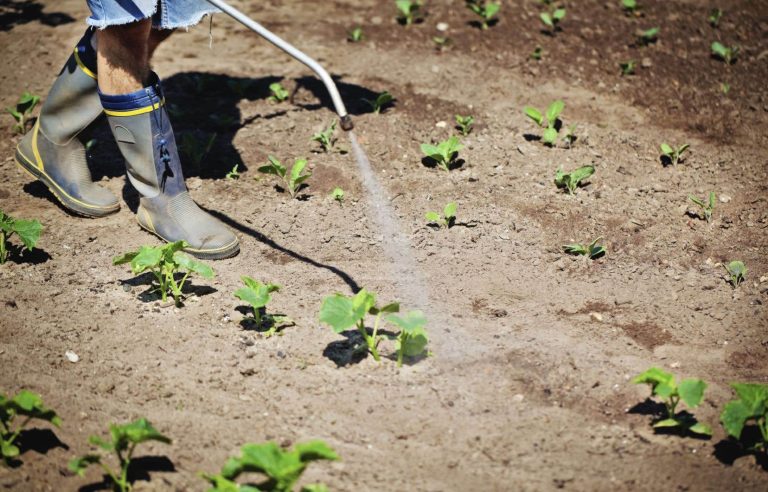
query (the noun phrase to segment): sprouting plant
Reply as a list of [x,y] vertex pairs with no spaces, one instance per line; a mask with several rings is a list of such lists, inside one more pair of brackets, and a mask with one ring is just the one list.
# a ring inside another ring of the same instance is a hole
[[711,46],[711,50],[713,55],[723,60],[728,66],[734,62],[735,62],[740,50],[739,46],[727,47],[716,40]]
[[418,15],[421,7],[421,2],[417,0],[414,1],[410,0],[396,0],[395,2],[399,15],[397,19],[401,24],[408,26],[419,19]]
[[642,46],[646,46],[657,41],[658,40],[658,36],[660,29],[659,27],[655,27],[647,30],[641,31],[638,36],[638,43]]
[[136,447],[144,442],[155,441],[170,444],[172,440],[158,432],[144,417],[133,422],[121,425],[110,424],[109,429],[110,436],[109,440],[105,440],[96,435],[90,435],[89,440],[90,444],[94,445],[109,453],[114,454],[119,464],[119,469],[114,469],[104,462],[105,457],[98,453],[91,453],[72,459],[68,464],[69,470],[82,477],[88,467],[95,464],[100,466],[111,480],[114,491],[129,492],[132,488],[128,478],[128,472]]
[[[159,291],[163,303],[167,301],[168,292],[172,295],[176,305],[179,306],[183,295],[182,290],[189,276],[194,273],[211,280],[215,275],[211,267],[182,252],[184,248],[189,247],[185,241],[178,241],[161,246],[142,246],[139,250],[126,253],[113,259],[113,265],[119,265],[130,263],[132,272],[135,276],[145,272],[151,272],[158,284],[155,290]],[[176,281],[176,274],[184,272],[183,276],[180,281]]]
[[[340,459],[333,449],[328,446],[324,441],[316,440],[297,444],[290,450],[283,449],[273,442],[269,442],[261,444],[246,444],[241,447],[241,457],[231,457],[226,461],[219,474],[213,474],[201,473],[200,476],[209,482],[213,486],[208,492],[292,492],[295,485],[311,462],[321,460],[336,461]],[[266,476],[266,481],[255,486],[245,485],[239,485],[236,481],[242,473],[259,473]],[[321,484],[313,484],[302,487],[301,492],[327,492],[327,488]]]
[[589,165],[580,167],[568,173],[564,172],[560,166],[556,172],[554,182],[558,188],[564,188],[568,190],[569,194],[575,194],[576,190],[581,182],[594,174],[595,170],[594,166]]
[[730,84],[724,82],[720,84],[720,89],[723,94],[726,95],[730,92],[731,87]]
[[665,418],[656,421],[653,425],[654,429],[665,428],[678,428],[696,434],[707,436],[712,436],[712,429],[707,425],[699,422],[688,412],[677,413],[677,406],[681,400],[690,408],[695,408],[701,403],[707,385],[703,380],[691,378],[682,380],[678,386],[673,375],[658,368],[652,367],[636,377],[631,381],[636,384],[650,384],[652,391],[652,395],[663,399],[666,412]]
[[303,173],[308,163],[306,159],[296,159],[289,175],[286,167],[282,165],[280,161],[273,156],[269,155],[267,165],[258,168],[259,172],[276,175],[281,178],[292,198],[295,198],[300,190],[303,186],[308,178],[312,176],[312,172]]
[[565,18],[567,13],[565,8],[557,8],[548,12],[544,12],[540,13],[540,19],[544,25],[550,29],[551,34],[553,34],[561,28],[559,26],[561,21]]
[[556,100],[550,104],[546,111],[546,115],[542,115],[540,111],[534,107],[528,106],[524,108],[525,114],[531,119],[540,127],[545,129],[542,136],[542,140],[545,144],[550,146],[554,145],[557,140],[558,130],[558,123],[559,117],[565,106],[563,100]]
[[333,147],[336,141],[334,134],[336,127],[337,121],[333,120],[328,128],[323,131],[316,133],[312,136],[311,140],[319,143],[325,152],[329,152]]
[[180,148],[183,153],[192,160],[196,168],[199,168],[203,160],[210,152],[217,137],[216,133],[208,135],[204,138],[199,138],[190,133],[184,133],[181,138]]
[[563,138],[568,148],[571,148],[575,142],[578,138],[575,132],[576,132],[577,125],[573,124],[568,126],[564,137]]
[[391,323],[399,327],[400,331],[396,338],[397,366],[401,367],[405,356],[410,357],[415,357],[421,355],[426,351],[426,347],[428,343],[428,336],[424,327],[428,321],[420,310],[409,312],[402,316],[391,314],[387,316],[386,320]]
[[15,106],[6,108],[6,111],[13,117],[16,122],[13,128],[15,132],[23,134],[26,133],[29,120],[34,109],[40,101],[40,97],[29,92],[25,91],[19,98]]
[[621,1],[622,7],[625,11],[626,12],[631,15],[635,15],[637,12],[638,8],[637,1],[635,0],[623,0]]
[[447,229],[454,225],[456,217],[457,205],[455,202],[451,202],[444,206],[442,217],[439,212],[430,211],[425,214],[425,217],[429,224],[435,224],[439,227],[445,226]]
[[533,51],[529,57],[537,61],[542,59],[543,51],[544,50],[540,47],[542,46],[537,46]]
[[355,43],[362,41],[364,38],[363,29],[359,26],[354,28],[348,32],[347,40],[350,42]]
[[676,148],[666,143],[663,143],[659,146],[662,153],[662,157],[666,157],[672,165],[676,165],[682,161],[682,154],[691,146],[688,144],[684,144]]
[[253,310],[253,317],[248,320],[254,324],[257,329],[266,329],[264,336],[268,338],[278,332],[279,326],[293,323],[294,322],[284,315],[271,315],[266,313],[266,306],[270,302],[272,293],[279,291],[280,287],[279,285],[269,283],[264,284],[248,276],[240,277],[245,286],[234,292],[234,296],[241,300],[250,304]]
[[457,124],[456,128],[460,131],[463,136],[467,136],[472,131],[475,120],[472,115],[464,116],[456,114],[455,116],[455,120]]
[[729,280],[733,286],[733,287],[737,287],[745,280],[748,269],[742,261],[735,260],[737,261],[730,261],[727,265],[723,265],[725,269],[729,276]]
[[722,10],[718,8],[713,8],[710,12],[707,19],[709,23],[713,28],[717,28],[723,14]]
[[730,383],[739,398],[727,403],[720,417],[721,423],[729,435],[737,440],[741,439],[742,433],[746,424],[753,421],[759,430],[761,440],[755,443],[750,450],[768,452],[768,385],[753,383]]
[[362,99],[365,103],[371,107],[374,113],[378,114],[395,100],[393,97],[388,91],[384,91],[376,96],[376,98],[372,100],[366,99]]
[[450,138],[444,141],[440,142],[436,146],[431,144],[421,144],[421,149],[425,156],[435,162],[446,171],[450,171],[455,164],[458,152],[465,147],[460,143],[459,137],[451,136]]
[[494,18],[500,10],[501,6],[500,2],[488,2],[484,0],[466,0],[466,6],[481,18],[481,29],[486,30],[492,22]]
[[697,205],[702,209],[703,217],[707,223],[711,222],[713,210],[714,210],[716,202],[716,196],[714,192],[710,192],[708,196],[708,202],[693,195],[689,195],[688,197],[690,201]]
[[435,36],[431,38],[433,42],[437,51],[442,51],[449,47],[452,43],[452,39],[447,36]]
[[240,164],[235,164],[231,171],[230,171],[225,175],[226,179],[233,180],[238,180],[240,176],[240,172],[238,171],[239,165]]
[[637,64],[635,60],[628,60],[619,64],[621,71],[622,76],[631,75],[635,73],[636,66]]
[[36,246],[42,231],[42,226],[40,222],[36,220],[30,220],[16,219],[0,211],[0,264],[4,264],[8,257],[8,241],[12,235],[16,234],[22,242],[22,248],[30,251]]
[[290,94],[278,81],[269,85],[269,89],[272,95],[268,99],[272,101],[278,103],[282,102],[288,99]]
[[608,253],[605,247],[597,244],[597,243],[602,241],[603,237],[599,237],[587,245],[579,243],[571,243],[563,246],[564,252],[574,255],[586,256],[590,259],[596,259]]
[[335,187],[331,193],[330,195],[333,199],[334,200],[339,203],[340,206],[343,206],[343,202],[345,194],[344,190],[343,189],[339,187]]
[[[61,426],[61,419],[54,411],[44,406],[40,396],[27,390],[22,390],[14,396],[10,398],[0,392],[0,456],[6,464],[19,455],[21,451],[14,443],[28,423],[33,419],[43,420],[57,427]],[[20,423],[14,424],[16,417],[24,417]]]

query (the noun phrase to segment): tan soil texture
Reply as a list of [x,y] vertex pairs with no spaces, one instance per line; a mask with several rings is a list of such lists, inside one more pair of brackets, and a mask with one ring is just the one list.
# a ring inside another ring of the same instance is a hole
[[[642,0],[642,17],[625,17],[614,0],[567,2],[568,16],[554,37],[540,32],[538,1],[504,2],[499,22],[486,32],[472,25],[473,15],[459,0],[429,0],[424,22],[406,28],[395,23],[392,1],[318,1],[233,2],[319,60],[333,73],[356,121],[356,132],[411,244],[416,267],[429,285],[432,356],[397,369],[393,360],[346,360],[349,343],[317,320],[322,297],[365,287],[385,301],[404,298],[393,261],[384,254],[387,241],[376,226],[351,154],[317,152],[309,137],[334,119],[326,93],[309,71],[225,16],[215,16],[211,50],[207,24],[174,36],[158,52],[154,66],[163,77],[177,135],[216,136],[212,150],[199,166],[183,155],[190,191],[202,206],[222,216],[243,241],[239,257],[215,263],[215,281],[194,280],[183,308],[163,307],[148,292],[148,279],[111,265],[112,256],[158,240],[139,229],[133,214],[138,196],[125,184],[124,165],[103,121],[91,129],[93,177],[125,199],[120,213],[95,221],[67,214],[40,183],[31,182],[12,162],[16,136],[7,117],[0,143],[0,208],[15,216],[40,219],[46,225],[38,252],[13,255],[0,271],[0,388],[6,393],[29,387],[64,418],[62,429],[26,434],[21,467],[0,470],[0,490],[94,490],[102,476],[93,468],[82,480],[65,471],[68,458],[88,451],[87,436],[104,433],[108,424],[145,416],[174,443],[141,447],[135,490],[206,490],[198,471],[215,472],[243,443],[273,440],[285,444],[324,438],[344,460],[311,465],[302,482],[323,481],[334,490],[494,491],[499,490],[766,490],[766,456],[740,455],[717,421],[733,381],[768,382],[768,153],[768,1],[721,1],[724,16],[718,30],[706,23],[711,2]],[[81,0],[38,3],[9,0],[0,5],[2,104],[8,107],[24,89],[44,95],[82,29],[86,8]],[[630,378],[652,365],[709,382],[705,400],[693,413],[715,429],[711,440],[653,433],[649,388],[631,385]],[[269,308],[297,321],[278,337],[266,338],[242,325],[242,303],[232,296],[242,274],[282,285]],[[478,125],[463,141],[462,166],[449,172],[423,165],[418,144],[449,137],[454,113],[474,114]],[[527,104],[543,107],[556,98],[565,100],[564,125],[578,124],[574,147],[547,148],[534,138],[541,133],[521,112]],[[257,170],[271,153],[285,160],[307,156],[314,172],[302,200],[292,200]],[[573,197],[555,189],[553,172],[590,164],[598,171]],[[594,261],[562,255],[561,245],[602,236],[609,254]],[[693,215],[687,194],[703,196],[712,189],[720,197],[711,226]],[[458,226],[432,230],[422,217],[450,201],[458,202]],[[662,142],[692,144],[680,166],[662,166],[657,146]],[[743,48],[737,62],[730,67],[710,56],[709,45],[715,39]],[[726,281],[721,262],[742,259],[749,268],[747,281],[735,290]],[[376,116],[359,101],[387,89],[397,98],[395,105]],[[293,92],[290,103],[269,103],[267,85],[280,79]],[[635,31],[661,26],[658,43],[637,47]],[[362,24],[367,39],[357,44],[345,42],[346,30]],[[618,61],[638,60],[637,74],[621,78]],[[336,185],[348,192],[342,208],[327,195]],[[453,43],[438,52],[431,37],[448,34]],[[223,178],[236,163],[243,174],[237,182]],[[544,49],[541,62],[528,57],[537,45]],[[338,146],[350,148],[346,134],[338,133]],[[66,360],[67,349],[81,356],[76,364]],[[446,34],[436,31],[438,21],[450,24]]]

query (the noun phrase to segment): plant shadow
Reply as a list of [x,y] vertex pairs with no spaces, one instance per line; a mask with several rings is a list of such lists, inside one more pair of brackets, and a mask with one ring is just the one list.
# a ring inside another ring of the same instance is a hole
[[[153,274],[149,272],[144,272],[134,277],[124,280],[119,280],[120,285],[129,286],[132,288],[146,286],[145,290],[139,293],[136,297],[144,303],[150,303],[162,300],[162,296],[157,290],[155,286],[155,278]],[[201,297],[215,293],[218,290],[207,285],[195,285],[188,279],[185,283],[181,293],[187,296],[192,295]],[[177,273],[174,278],[179,281],[185,276],[181,273]],[[172,296],[169,293],[167,301],[173,304]],[[183,298],[180,304],[183,307]]]
[[[436,160],[430,157],[426,156],[421,158],[421,162],[423,166],[432,169],[438,168],[440,164]],[[451,161],[448,165],[448,169],[449,171],[462,168],[466,163],[465,159],[458,158]]]
[[530,142],[537,141],[535,142],[541,141],[541,136],[533,134],[527,133],[523,134],[523,138],[528,142]]
[[349,330],[339,333],[346,339],[330,342],[323,351],[323,356],[335,363],[337,367],[343,367],[359,363],[367,357],[368,353],[366,343],[361,334],[356,330]]
[[[128,481],[132,485],[139,481],[147,482],[151,481],[150,473],[155,472],[161,472],[174,473],[177,471],[172,461],[165,456],[142,456],[131,460],[128,471]],[[113,490],[112,482],[108,476],[104,475],[101,482],[96,483],[83,486],[78,489],[78,492],[93,492],[105,490]]]
[[756,450],[754,447],[763,440],[759,429],[754,425],[749,425],[744,427],[740,441],[730,437],[715,444],[713,454],[718,461],[728,466],[732,466],[737,459],[749,456],[754,456],[756,464],[761,467],[764,471],[768,471],[768,452]]
[[[373,113],[371,106],[364,101],[368,100],[375,100],[380,94],[359,85],[343,82],[341,76],[334,75],[332,77],[349,114],[355,116],[365,114]],[[320,103],[314,104],[296,104],[303,109],[313,110],[325,108],[335,112],[335,108],[332,100],[324,84],[317,77],[306,76],[295,79],[297,89],[302,88],[306,89],[312,93],[314,97],[318,99]],[[393,100],[382,107],[381,113],[394,106],[397,100],[393,98]]]
[[253,316],[253,308],[249,306],[239,306],[234,309],[245,317],[239,323],[242,328],[247,331],[254,331],[261,334],[269,333],[271,335],[281,335],[283,330],[288,327],[295,326],[295,322],[289,319],[283,314],[268,314],[265,307],[259,308],[259,312],[261,319],[260,324]]
[[[69,446],[62,442],[54,432],[50,429],[41,429],[33,428],[22,430],[14,443],[19,449],[19,457],[30,451],[34,451],[39,454],[45,454],[49,451],[56,448],[61,448],[65,450],[70,450]],[[5,461],[10,468],[17,468],[23,465],[23,459],[15,458]]]
[[23,263],[36,265],[45,263],[53,258],[43,249],[36,247],[31,250],[27,250],[21,246],[11,242],[7,242],[7,250],[8,256],[7,261],[13,261],[16,263]]
[[[467,25],[473,28],[479,29],[480,30],[484,30],[483,27],[483,23],[477,20],[467,21]],[[487,22],[488,29],[489,28],[496,26],[499,22],[499,18],[494,18],[488,21]]]
[[[666,406],[647,397],[643,402],[637,404],[629,409],[626,413],[633,414],[652,416],[651,425],[667,418],[667,413]],[[699,440],[710,440],[711,436],[704,435],[691,432],[684,426],[676,427],[662,427],[653,429],[656,434],[665,435],[672,435],[684,438],[691,438]],[[694,415],[685,410],[676,413],[675,417],[678,421],[685,422],[691,425],[697,422]]]
[[9,31],[17,26],[37,21],[44,25],[53,27],[70,23],[75,22],[74,18],[68,14],[60,12],[47,13],[43,13],[44,5],[37,1],[29,0],[4,0],[2,3],[3,9],[0,13],[0,31]]

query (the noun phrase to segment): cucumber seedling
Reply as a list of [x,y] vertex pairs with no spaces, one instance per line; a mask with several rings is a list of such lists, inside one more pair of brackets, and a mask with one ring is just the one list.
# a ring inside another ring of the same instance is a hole
[[240,172],[238,171],[239,167],[239,164],[235,164],[231,171],[227,172],[225,176],[227,178],[225,179],[234,180],[238,180],[240,176]]
[[345,193],[343,189],[339,187],[335,187],[331,193],[330,195],[332,199],[339,203],[339,205],[343,207],[343,204]]
[[716,196],[714,192],[710,192],[707,201],[701,199],[693,195],[688,195],[688,199],[695,204],[699,206],[702,212],[702,218],[706,220],[707,223],[710,223],[712,219],[712,214],[715,207],[716,201]]
[[434,162],[444,170],[449,171],[456,165],[456,161],[458,154],[464,147],[460,142],[459,138],[455,136],[451,136],[450,138],[444,141],[440,142],[436,146],[431,144],[421,144],[421,149],[426,158]]
[[718,8],[713,8],[710,12],[707,18],[708,22],[713,28],[719,28],[719,23],[723,14],[722,10]]
[[144,417],[131,423],[120,425],[110,424],[109,429],[110,436],[107,441],[96,435],[90,435],[89,443],[98,447],[102,450],[112,454],[116,457],[119,465],[119,469],[114,469],[104,462],[105,456],[99,453],[91,453],[72,459],[68,464],[69,470],[82,477],[90,465],[99,465],[109,478],[115,490],[122,492],[129,492],[132,488],[128,478],[128,472],[136,447],[144,442],[153,441],[170,444],[171,440],[156,430]]
[[378,94],[375,99],[371,100],[363,98],[362,101],[366,103],[372,110],[376,114],[380,113],[389,106],[393,103],[394,99],[392,95],[387,91]]
[[560,124],[559,117],[565,107],[565,103],[561,100],[556,100],[549,105],[544,116],[537,108],[527,105],[524,109],[525,114],[541,128],[545,128],[541,138],[542,142],[546,145],[552,146],[556,143]]
[[543,24],[549,29],[549,34],[554,35],[557,31],[561,30],[560,26],[560,22],[565,18],[567,13],[565,8],[556,8],[549,11],[540,13],[540,19]]
[[594,166],[589,165],[580,167],[568,173],[563,172],[562,167],[557,169],[554,181],[557,187],[567,189],[569,194],[574,194],[582,181],[588,178],[594,174],[595,170]]
[[435,48],[437,52],[442,52],[448,48],[449,48],[452,43],[452,38],[445,36],[433,36],[432,39]]
[[362,28],[358,26],[349,31],[347,37],[347,41],[353,43],[361,42],[364,38],[364,36]]
[[330,152],[335,144],[337,140],[334,135],[337,123],[335,119],[330,123],[330,125],[328,128],[320,132],[316,133],[312,136],[311,140],[320,144],[324,152]]
[[271,315],[266,313],[266,306],[270,302],[272,293],[279,291],[280,287],[279,285],[269,283],[264,284],[248,276],[243,276],[241,279],[245,286],[235,291],[233,295],[239,299],[250,304],[253,310],[253,316],[245,320],[252,322],[256,329],[260,331],[264,330],[263,334],[267,339],[278,332],[278,328],[294,322],[291,319],[283,315]]
[[683,161],[683,153],[691,146],[688,144],[684,144],[679,147],[674,147],[666,143],[661,143],[660,148],[662,155],[662,159],[665,159],[674,166]]
[[40,101],[40,97],[29,92],[25,91],[19,98],[15,106],[6,108],[6,111],[13,117],[16,123],[12,128],[18,133],[23,134],[27,132],[27,127],[34,109]]
[[420,14],[421,2],[417,0],[414,1],[410,0],[396,0],[395,3],[398,13],[397,21],[402,25],[408,26],[421,19]]
[[4,264],[9,256],[8,245],[8,241],[14,234],[17,235],[22,243],[22,249],[30,251],[36,246],[42,231],[42,224],[37,220],[30,220],[16,219],[0,211],[0,264]]
[[543,50],[541,46],[537,46],[530,54],[530,58],[538,61],[542,60]]
[[735,289],[737,287],[745,280],[748,269],[742,261],[735,260],[730,262],[726,265],[723,265],[725,269],[729,276],[729,281]]
[[402,316],[391,314],[385,318],[388,322],[400,328],[400,331],[395,339],[396,343],[397,362],[397,366],[401,368],[404,357],[416,357],[425,353],[428,342],[428,336],[425,327],[427,320],[421,311],[416,310],[409,312]]
[[443,226],[450,228],[455,224],[457,205],[455,202],[451,202],[444,206],[442,217],[439,212],[430,211],[425,214],[426,219],[430,225],[435,225],[439,228]]
[[639,32],[638,37],[638,44],[641,46],[647,46],[650,44],[655,43],[658,39],[658,35],[660,31],[660,27],[655,27]]
[[599,237],[587,245],[579,243],[572,243],[563,246],[563,250],[568,254],[586,256],[590,259],[595,259],[599,258],[607,253],[606,247],[596,244],[601,241],[603,237]]
[[[10,398],[4,394],[0,394],[0,456],[4,463],[8,464],[20,454],[20,450],[14,443],[29,422],[34,419],[45,421],[57,427],[61,426],[61,420],[55,411],[45,407],[40,396],[27,390],[22,390],[14,396]],[[23,417],[22,422],[15,424],[14,422],[17,417]]]
[[494,24],[499,20],[494,18],[498,13],[501,7],[501,4],[497,2],[489,2],[485,0],[466,0],[466,7],[469,9],[481,18],[480,24],[481,30],[487,30],[490,24]]
[[622,0],[621,2],[623,10],[629,15],[637,15],[639,14],[638,10],[639,8],[636,0]]
[[[318,460],[336,461],[340,459],[334,450],[323,441],[316,440],[297,444],[291,449],[283,449],[273,442],[258,444],[246,444],[241,447],[241,457],[231,457],[226,461],[219,474],[200,473],[201,477],[213,485],[209,492],[257,492],[261,491],[278,492],[293,492],[295,486],[310,463]],[[235,481],[244,473],[258,473],[266,476],[266,480],[256,486],[240,485]],[[302,487],[301,492],[327,492],[328,488],[321,484],[312,484]]]
[[271,94],[269,100],[276,103],[284,102],[288,99],[290,95],[289,91],[284,88],[280,82],[276,82],[269,85],[269,89]]
[[302,187],[306,185],[305,182],[312,176],[312,172],[303,173],[309,161],[302,159],[296,159],[289,174],[287,168],[278,160],[274,156],[268,155],[268,163],[264,166],[258,168],[258,171],[267,174],[277,175],[282,181],[285,187],[289,192],[292,198],[295,198]]
[[635,60],[630,60],[623,62],[619,63],[621,71],[621,75],[624,76],[631,75],[635,74],[635,70],[637,64]]
[[753,383],[730,383],[739,398],[726,403],[721,415],[720,420],[728,435],[740,441],[744,429],[747,423],[754,423],[759,431],[758,441],[750,446],[749,451],[761,451],[768,454],[768,385]]
[[472,131],[475,120],[472,115],[463,116],[459,114],[455,115],[456,127],[461,133],[464,137],[465,136],[469,135]]
[[565,135],[563,139],[566,144],[566,147],[570,149],[576,141],[578,137],[575,132],[577,127],[576,123],[568,126]]
[[652,395],[662,399],[665,407],[665,418],[658,419],[653,425],[654,429],[670,428],[705,436],[712,436],[712,430],[708,425],[698,422],[693,415],[687,412],[677,412],[677,406],[681,400],[690,408],[695,408],[701,403],[707,385],[703,380],[691,378],[682,380],[678,386],[673,375],[658,368],[652,367],[636,377],[631,381],[636,384],[647,384],[651,386]]
[[730,65],[735,62],[740,51],[740,49],[738,46],[728,47],[717,41],[716,41],[711,44],[711,51],[714,56],[722,60],[728,65]]
[[[178,241],[157,247],[144,245],[139,250],[126,253],[113,259],[113,265],[119,265],[130,263],[131,269],[135,276],[149,271],[154,277],[158,285],[154,290],[160,293],[162,302],[166,302],[168,294],[172,295],[176,306],[180,306],[183,295],[182,290],[189,276],[194,273],[211,280],[214,276],[213,268],[182,252],[184,248],[189,247],[185,241]],[[176,274],[184,272],[180,281],[176,281]]]

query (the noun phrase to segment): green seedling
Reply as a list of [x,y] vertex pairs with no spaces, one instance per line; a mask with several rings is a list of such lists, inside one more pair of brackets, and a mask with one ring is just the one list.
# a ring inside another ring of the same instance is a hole
[[[44,406],[40,396],[27,390],[22,390],[14,396],[10,398],[0,393],[0,456],[4,463],[8,464],[20,454],[20,450],[14,443],[29,422],[34,419],[45,421],[57,427],[61,426],[61,419],[54,411]],[[16,417],[24,417],[20,422],[14,423]]]
[[0,211],[0,264],[4,264],[8,257],[8,241],[14,234],[18,236],[22,243],[22,249],[30,251],[36,246],[42,231],[42,226],[40,222],[36,220],[30,220],[16,219]]
[[530,58],[531,58],[538,61],[542,59],[543,51],[543,49],[539,46],[537,46],[533,51],[530,56]]
[[359,26],[354,28],[348,32],[347,39],[349,42],[356,43],[362,41],[364,38],[363,29]]
[[440,227],[444,226],[448,228],[452,227],[455,223],[457,207],[456,202],[449,202],[444,208],[442,216],[437,212],[430,211],[425,214],[425,217],[429,224],[434,224]]
[[199,138],[190,133],[184,133],[181,138],[180,149],[185,155],[191,159],[195,166],[195,168],[199,168],[202,162],[210,152],[217,137],[217,134],[208,135],[204,138]]
[[473,128],[475,120],[472,115],[464,116],[456,114],[455,116],[455,120],[457,124],[456,128],[460,131],[463,136],[466,136],[470,134]]
[[481,18],[481,29],[486,30],[493,21],[495,16],[497,15],[501,7],[501,4],[497,2],[488,2],[484,0],[467,0],[465,6]]
[[6,110],[14,119],[16,123],[13,127],[14,131],[21,134],[26,133],[28,124],[34,109],[40,101],[40,97],[29,92],[25,91],[19,98],[15,106],[6,108]]
[[282,179],[283,183],[293,199],[295,198],[300,190],[305,184],[308,178],[312,176],[312,172],[303,173],[308,163],[306,159],[296,159],[289,175],[286,167],[281,164],[274,156],[269,155],[267,165],[258,168],[259,172],[276,175]]
[[253,310],[253,316],[248,320],[254,323],[257,329],[261,329],[265,328],[264,336],[268,338],[278,332],[278,327],[294,323],[291,319],[283,315],[270,315],[265,312],[267,304],[271,301],[271,293],[279,291],[280,287],[279,285],[269,283],[264,284],[248,276],[244,276],[240,278],[246,286],[234,291],[234,296],[241,300],[250,304]]
[[714,56],[721,59],[728,65],[730,65],[735,62],[740,50],[739,46],[727,47],[719,42],[716,41],[711,44],[711,51]]
[[[167,302],[167,295],[171,294],[177,306],[180,306],[183,295],[182,290],[189,276],[194,273],[211,280],[215,275],[211,267],[182,252],[188,245],[185,241],[178,241],[157,247],[153,246],[142,246],[139,250],[126,253],[113,259],[113,265],[119,265],[130,263],[132,274],[137,275],[147,272],[152,273],[158,285],[154,290],[160,293],[163,302]],[[180,281],[176,281],[176,274],[184,272]]]
[[565,105],[562,100],[556,100],[548,106],[545,116],[536,108],[529,106],[524,108],[524,113],[540,127],[545,129],[542,135],[542,141],[547,145],[552,146],[556,143],[558,134],[558,124],[559,117],[564,109]]
[[707,18],[708,22],[714,28],[719,28],[719,23],[723,14],[722,10],[718,8],[713,8]]
[[715,207],[716,201],[716,196],[714,192],[710,192],[708,196],[708,201],[703,200],[693,195],[688,196],[689,200],[700,207],[703,213],[703,217],[707,223],[710,223],[712,219],[712,214]]
[[566,8],[558,8],[548,12],[544,12],[540,13],[540,19],[543,24],[550,29],[550,33],[554,35],[556,31],[560,30],[560,23],[566,16]]
[[420,1],[402,0],[396,0],[395,3],[399,14],[397,19],[402,25],[408,26],[420,19],[419,14],[421,3]]
[[386,317],[386,320],[400,328],[400,331],[396,338],[397,365],[401,368],[404,357],[416,357],[425,353],[428,342],[428,336],[424,326],[428,322],[421,311],[411,311],[402,316],[391,314]]
[[737,394],[738,398],[727,403],[720,417],[721,422],[730,437],[740,440],[746,423],[754,422],[760,432],[761,442],[757,442],[751,447],[751,451],[761,451],[768,454],[768,385],[752,383],[731,383],[731,386]]
[[290,95],[289,91],[284,88],[280,83],[276,82],[269,85],[269,89],[272,95],[269,98],[269,100],[278,103],[286,101]]
[[690,146],[689,144],[685,144],[681,146],[676,148],[666,143],[663,143],[659,146],[662,153],[662,157],[666,157],[670,161],[672,165],[676,165],[682,161],[682,155]]
[[424,155],[429,159],[435,162],[446,171],[450,171],[452,167],[456,165],[456,160],[459,151],[465,147],[460,142],[459,137],[452,136],[448,139],[441,142],[436,146],[431,144],[421,144],[421,149]]
[[340,206],[343,206],[343,204],[345,193],[343,189],[339,187],[335,187],[333,191],[332,191],[330,195],[332,199],[339,203]]
[[226,179],[232,180],[236,180],[240,178],[239,165],[235,164],[231,171],[229,171],[226,175]]
[[437,51],[442,51],[448,48],[452,43],[452,38],[445,36],[435,36],[431,38],[433,42]]
[[737,261],[732,261],[726,265],[723,265],[725,269],[729,276],[729,280],[733,287],[737,287],[745,280],[748,269],[742,261],[735,260]]
[[721,83],[720,85],[720,89],[723,94],[726,95],[730,92],[731,87],[730,84],[726,83]]
[[587,245],[579,243],[573,243],[565,245],[563,247],[564,252],[574,255],[586,256],[590,259],[596,259],[608,253],[605,247],[596,243],[602,241],[602,237],[599,237]]
[[659,27],[656,27],[640,32],[638,36],[638,43],[642,46],[646,46],[650,44],[654,43],[658,40],[658,36],[660,29]]
[[621,3],[623,9],[627,15],[636,16],[640,16],[640,8],[636,0],[622,0]]
[[119,464],[119,469],[114,469],[104,462],[105,456],[99,453],[91,453],[72,459],[68,464],[69,470],[82,477],[91,465],[99,465],[111,480],[113,486],[113,490],[121,492],[129,492],[132,488],[128,478],[128,472],[136,447],[144,442],[155,441],[170,444],[171,440],[156,430],[144,417],[131,423],[122,425],[110,424],[109,429],[110,436],[108,441],[94,435],[89,436],[89,443],[94,445],[109,453],[114,454]]
[[566,173],[560,167],[556,172],[554,182],[558,188],[563,188],[567,189],[569,194],[574,194],[582,181],[594,174],[595,170],[594,166],[589,165],[580,167],[573,171]]
[[693,416],[686,412],[677,413],[677,406],[681,400],[690,408],[695,408],[701,403],[707,384],[699,379],[685,379],[676,384],[674,376],[658,368],[653,367],[631,380],[636,384],[650,384],[652,391],[652,395],[663,399],[666,412],[665,418],[657,421],[653,424],[654,429],[669,428],[676,428],[696,434],[706,436],[712,436],[712,430],[708,425],[698,422]]
[[393,97],[388,91],[384,91],[376,96],[376,98],[372,100],[366,99],[362,99],[362,101],[369,105],[374,113],[378,114],[395,100]]
[[326,152],[330,152],[336,142],[336,138],[334,136],[335,131],[337,122],[334,119],[326,130],[316,133],[312,136],[311,140],[320,143],[322,149]]
[[567,148],[571,148],[575,142],[578,138],[575,132],[577,127],[576,123],[568,126],[565,135],[563,139],[565,141]]
[[633,75],[635,72],[636,66],[637,64],[635,60],[629,60],[619,64],[621,71],[622,76]]
[[[213,487],[207,492],[292,492],[295,485],[311,462],[321,460],[336,461],[340,459],[333,449],[323,441],[317,440],[297,444],[290,450],[283,449],[273,442],[269,442],[261,444],[245,444],[241,449],[241,457],[231,457],[226,461],[219,474],[211,474],[201,473],[201,477],[208,481]],[[258,473],[266,476],[266,480],[256,486],[244,485],[239,485],[236,481],[240,475],[246,473]],[[323,492],[328,490],[323,484],[313,484],[302,487],[301,492]]]

